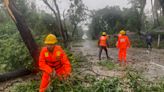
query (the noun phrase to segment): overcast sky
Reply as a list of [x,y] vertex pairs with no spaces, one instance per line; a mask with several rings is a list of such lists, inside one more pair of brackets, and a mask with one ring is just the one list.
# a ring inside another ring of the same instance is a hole
[[117,5],[121,7],[121,8],[124,7],[130,7],[129,3],[128,5],[128,0],[83,0],[83,2],[87,5],[89,9],[97,9],[104,8],[106,6],[116,6]]
[[[83,0],[84,3],[90,10],[95,9],[95,10],[103,8],[107,6],[113,6],[117,5],[121,7],[121,8],[126,7],[126,8],[130,7],[130,4],[127,2],[130,0]],[[61,11],[65,10],[69,8],[69,3],[70,5],[69,0],[58,0],[59,7]],[[39,7],[39,8],[43,8],[42,9],[46,7],[46,4],[45,6],[42,0],[35,0],[35,1]],[[150,0],[147,0],[147,4],[145,10],[149,9],[150,10],[151,9],[151,5]]]

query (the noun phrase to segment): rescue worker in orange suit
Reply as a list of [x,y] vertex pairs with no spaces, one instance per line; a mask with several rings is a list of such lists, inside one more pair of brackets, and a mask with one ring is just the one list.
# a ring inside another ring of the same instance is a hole
[[52,77],[53,78],[58,78],[59,80],[63,80],[67,78],[70,75],[71,71],[71,65],[67,56],[64,51],[61,47],[61,46],[55,44],[58,42],[58,41],[55,35],[51,34],[50,34],[45,38],[45,42],[44,42],[46,46],[42,48],[41,53],[40,51],[39,62],[39,67],[41,71],[42,69],[42,78],[40,86],[39,92],[45,92]]
[[99,60],[101,60],[101,54],[103,49],[106,53],[106,56],[108,60],[109,58],[107,48],[108,46],[109,48],[108,40],[107,42],[108,38],[106,32],[102,32],[102,36],[99,38],[98,45],[100,49],[99,52]]
[[126,36],[126,32],[123,30],[121,30],[120,33],[121,34],[118,38],[117,44],[117,48],[119,48],[119,56],[118,54],[120,63],[121,66],[123,62],[125,66],[127,63],[126,58],[127,48],[131,47],[130,46],[130,42],[128,36]]

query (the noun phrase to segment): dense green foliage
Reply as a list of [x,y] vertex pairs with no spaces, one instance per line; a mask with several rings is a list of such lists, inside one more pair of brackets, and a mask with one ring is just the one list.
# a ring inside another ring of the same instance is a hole
[[4,24],[0,24],[0,52],[1,50],[0,57],[1,55],[0,59],[1,63],[0,61],[0,67],[1,67],[0,71],[3,72],[7,70],[7,71],[20,68],[21,67],[28,67],[32,62],[32,60],[30,56],[29,55],[28,51],[23,42],[21,39],[21,38],[14,24],[10,21],[6,22],[2,23]]
[[[86,20],[86,9],[87,9],[85,5],[82,0],[70,0],[70,4],[71,2],[70,7],[68,10],[68,13],[70,22],[73,26],[72,35],[70,36],[74,37],[75,33],[78,37],[79,36],[79,32],[77,32],[82,30],[78,30],[78,27],[81,25],[78,25]],[[80,37],[82,37],[81,34]]]
[[140,25],[138,25],[140,21],[139,22],[138,16],[139,12],[134,8],[128,8],[130,9],[125,8],[122,10],[117,6],[113,7],[106,7],[102,9],[95,11],[92,16],[93,16],[92,21],[89,28],[90,28],[90,29],[92,36],[93,39],[97,38],[101,33],[102,32],[104,31],[108,33],[109,34],[117,33],[122,29],[128,30],[136,32],[138,31]]

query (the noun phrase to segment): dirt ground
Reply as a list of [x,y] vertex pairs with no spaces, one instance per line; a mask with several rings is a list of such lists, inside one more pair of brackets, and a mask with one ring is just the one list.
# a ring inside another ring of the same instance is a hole
[[[150,52],[149,52],[144,48],[129,48],[127,54],[127,56],[128,66],[142,73],[143,74],[141,75],[150,80],[154,80],[158,78],[163,78],[164,76],[164,49],[154,49]],[[91,64],[92,72],[95,72],[92,74],[103,75],[98,77],[99,78],[103,78],[105,77],[103,76],[114,77],[116,76],[119,77],[125,74],[124,70],[118,69],[114,70],[116,69],[110,70],[104,67],[96,64],[99,62],[103,62],[103,60],[106,60],[106,57],[105,52],[102,52],[102,60],[100,61],[98,59],[98,53],[99,49],[97,46],[97,42],[95,41],[87,40],[76,43],[74,43],[71,47],[71,51],[75,53],[82,53],[87,59]],[[14,80],[12,80],[2,83],[0,83],[0,92],[11,92],[6,90],[8,89],[8,88],[18,83],[24,82],[29,80],[34,79],[38,80],[35,75],[30,75],[23,78],[19,78]],[[114,48],[108,48],[108,52],[111,59],[111,62],[113,62],[116,64],[118,64],[117,58],[118,53],[118,49]],[[86,71],[86,73],[91,73],[90,71]]]

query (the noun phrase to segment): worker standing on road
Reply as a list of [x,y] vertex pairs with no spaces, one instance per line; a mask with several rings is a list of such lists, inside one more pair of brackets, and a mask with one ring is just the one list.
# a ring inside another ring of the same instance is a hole
[[109,48],[109,44],[107,40],[108,40],[108,38],[106,32],[102,32],[102,36],[99,38],[98,45],[100,49],[99,52],[99,60],[101,60],[101,54],[103,49],[106,53],[107,59],[109,59],[107,48],[108,46]]
[[122,66],[123,61],[125,66],[126,63],[127,65],[126,56],[127,48],[131,47],[130,46],[130,42],[128,36],[126,36],[126,32],[123,30],[120,31],[121,36],[118,37],[117,46],[118,49],[119,47],[119,52],[118,56],[119,56],[120,65]]
[[55,44],[58,42],[56,36],[52,34],[50,34],[45,38],[45,42],[44,42],[46,46],[42,48],[41,53],[40,51],[39,61],[39,65],[40,71],[41,69],[43,73],[42,74],[42,78],[40,86],[39,92],[45,92],[52,77],[53,78],[58,78],[59,80],[63,80],[67,78],[70,75],[71,71],[71,66],[68,58],[67,57],[67,56],[64,51],[61,47],[61,46]]
[[152,50],[152,40],[153,42],[152,37],[148,32],[146,36],[147,49],[148,50]]

